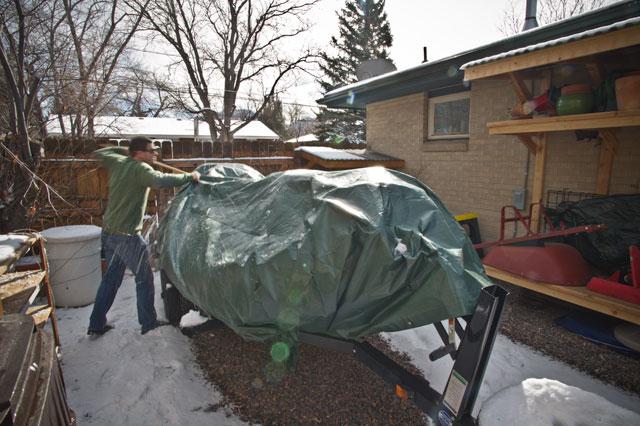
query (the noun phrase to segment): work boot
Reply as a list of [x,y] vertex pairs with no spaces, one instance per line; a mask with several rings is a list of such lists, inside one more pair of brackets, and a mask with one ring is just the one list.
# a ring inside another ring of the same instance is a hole
[[91,340],[93,340],[103,335],[114,328],[114,326],[109,324],[106,324],[102,329],[98,330],[96,330],[89,328],[87,332],[87,335],[89,335]]
[[141,334],[143,335],[150,331],[159,327],[170,325],[171,324],[167,321],[161,320],[156,320],[155,322],[148,326],[143,326],[141,330]]

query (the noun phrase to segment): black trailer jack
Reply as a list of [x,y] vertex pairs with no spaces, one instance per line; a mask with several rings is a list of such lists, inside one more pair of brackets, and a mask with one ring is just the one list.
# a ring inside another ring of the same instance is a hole
[[446,426],[453,425],[476,425],[476,421],[471,415],[484,375],[497,333],[500,319],[508,292],[495,284],[482,290],[474,312],[471,316],[463,317],[467,325],[464,329],[456,318],[455,323],[455,330],[461,342],[456,351],[454,344],[450,344],[445,330],[441,323],[434,324],[445,345],[431,353],[429,360],[433,361],[449,354],[455,361],[443,395],[433,389],[423,377],[412,374],[370,344],[300,332],[299,337],[301,342],[346,352],[352,352],[355,357],[396,388],[396,393],[410,399],[438,425]]
[[[476,425],[477,421],[471,416],[498,330],[500,320],[508,292],[496,284],[482,289],[473,314],[462,318],[466,324],[464,328],[458,319],[455,319],[455,331],[460,340],[460,344],[457,349],[449,340],[449,336],[441,323],[433,323],[444,345],[430,354],[429,359],[433,361],[448,355],[455,361],[443,394],[433,389],[423,377],[410,373],[383,353],[368,343],[302,332],[297,333],[301,342],[339,351],[352,353],[356,358],[392,385],[399,396],[411,399],[430,418],[438,425],[444,426],[461,425]],[[176,288],[170,285],[165,274],[161,272],[162,282],[162,291],[167,319],[174,324],[178,324],[182,314],[195,307],[180,295]]]

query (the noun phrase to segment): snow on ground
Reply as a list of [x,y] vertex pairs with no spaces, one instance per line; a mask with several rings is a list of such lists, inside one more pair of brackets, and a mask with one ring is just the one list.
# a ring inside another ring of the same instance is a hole
[[[588,424],[592,426],[625,425],[640,425],[640,415],[629,410],[616,406],[600,396],[554,380],[544,379],[527,379],[520,384],[502,390],[485,401],[479,416],[479,426],[487,425],[494,426],[510,426],[520,424],[531,426],[564,425],[584,425]],[[509,410],[504,409],[509,406]]]
[[[477,415],[484,401],[492,395],[510,386],[518,385],[527,378],[552,379],[601,396],[612,403],[635,412],[640,411],[640,398],[591,377],[561,362],[552,359],[523,345],[515,343],[502,335],[498,335],[496,339],[474,409],[473,416]],[[448,356],[433,362],[428,361],[428,354],[443,344],[432,324],[418,328],[392,333],[383,333],[384,337],[390,340],[392,347],[405,352],[410,356],[414,365],[421,369],[433,388],[442,394],[454,362]],[[591,424],[589,418],[581,424]],[[502,409],[509,411],[508,405]],[[519,423],[524,425],[529,423]]]
[[[235,425],[243,423],[226,409],[213,410],[212,405],[220,402],[221,394],[207,383],[191,352],[189,339],[172,326],[162,327],[141,336],[135,306],[135,285],[131,276],[127,274],[108,317],[115,329],[94,340],[88,338],[86,331],[92,306],[57,310],[63,353],[62,366],[69,404],[76,412],[78,424],[113,425],[157,425],[161,424],[210,425]],[[581,405],[607,406],[605,402],[597,400],[599,396],[612,403],[635,412],[640,411],[640,399],[597,380],[502,336],[497,337],[476,405],[474,416],[489,397],[496,394],[487,404],[487,411],[511,413],[520,410],[519,425],[535,424],[540,415],[527,415],[526,409],[515,403],[539,404],[550,417],[590,415],[588,410],[573,410],[566,404],[549,405],[545,398],[563,392],[571,399],[579,399]],[[432,325],[385,335],[395,348],[410,355],[415,365],[420,368],[436,390],[442,393],[453,363],[447,356],[433,363],[428,361],[428,354],[442,344]],[[159,289],[160,276],[156,275],[156,306],[160,319],[164,316]],[[579,417],[571,424],[592,424],[592,419]],[[555,380],[577,387],[594,395],[559,384]],[[196,313],[184,321],[197,322]],[[520,382],[528,378],[553,380]],[[517,401],[516,394],[527,402]]]
[[[220,424],[231,425],[243,423],[223,410],[212,411],[211,405],[220,402],[221,395],[206,382],[191,353],[189,339],[172,326],[161,327],[141,336],[137,318],[133,277],[126,275],[113,306],[108,315],[109,321],[115,328],[93,341],[86,334],[92,305],[80,308],[57,309],[62,348],[62,366],[69,406],[76,412],[79,425],[89,424],[102,425],[205,425]],[[156,308],[160,318],[165,317],[159,289],[160,275],[156,274]]]

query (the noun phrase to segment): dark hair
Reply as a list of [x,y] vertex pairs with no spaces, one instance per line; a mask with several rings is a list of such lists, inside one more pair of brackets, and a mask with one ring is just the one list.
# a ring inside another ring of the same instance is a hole
[[150,144],[153,148],[153,142],[149,138],[145,137],[135,137],[130,140],[129,147],[129,155],[133,156],[135,152],[140,151],[147,151]]

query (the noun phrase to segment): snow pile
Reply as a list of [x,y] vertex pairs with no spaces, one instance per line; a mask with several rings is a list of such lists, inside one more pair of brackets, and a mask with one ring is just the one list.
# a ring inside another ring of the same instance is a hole
[[640,425],[640,415],[615,405],[600,396],[573,386],[569,386],[556,380],[530,378],[517,385],[504,389],[489,398],[483,405],[478,419],[480,426],[508,426],[520,424],[531,426],[563,425],[567,426],[592,425]]
[[208,318],[200,314],[199,311],[193,310],[189,310],[189,312],[185,314],[181,317],[180,324],[180,328],[185,328],[194,327],[204,323],[208,321]]

